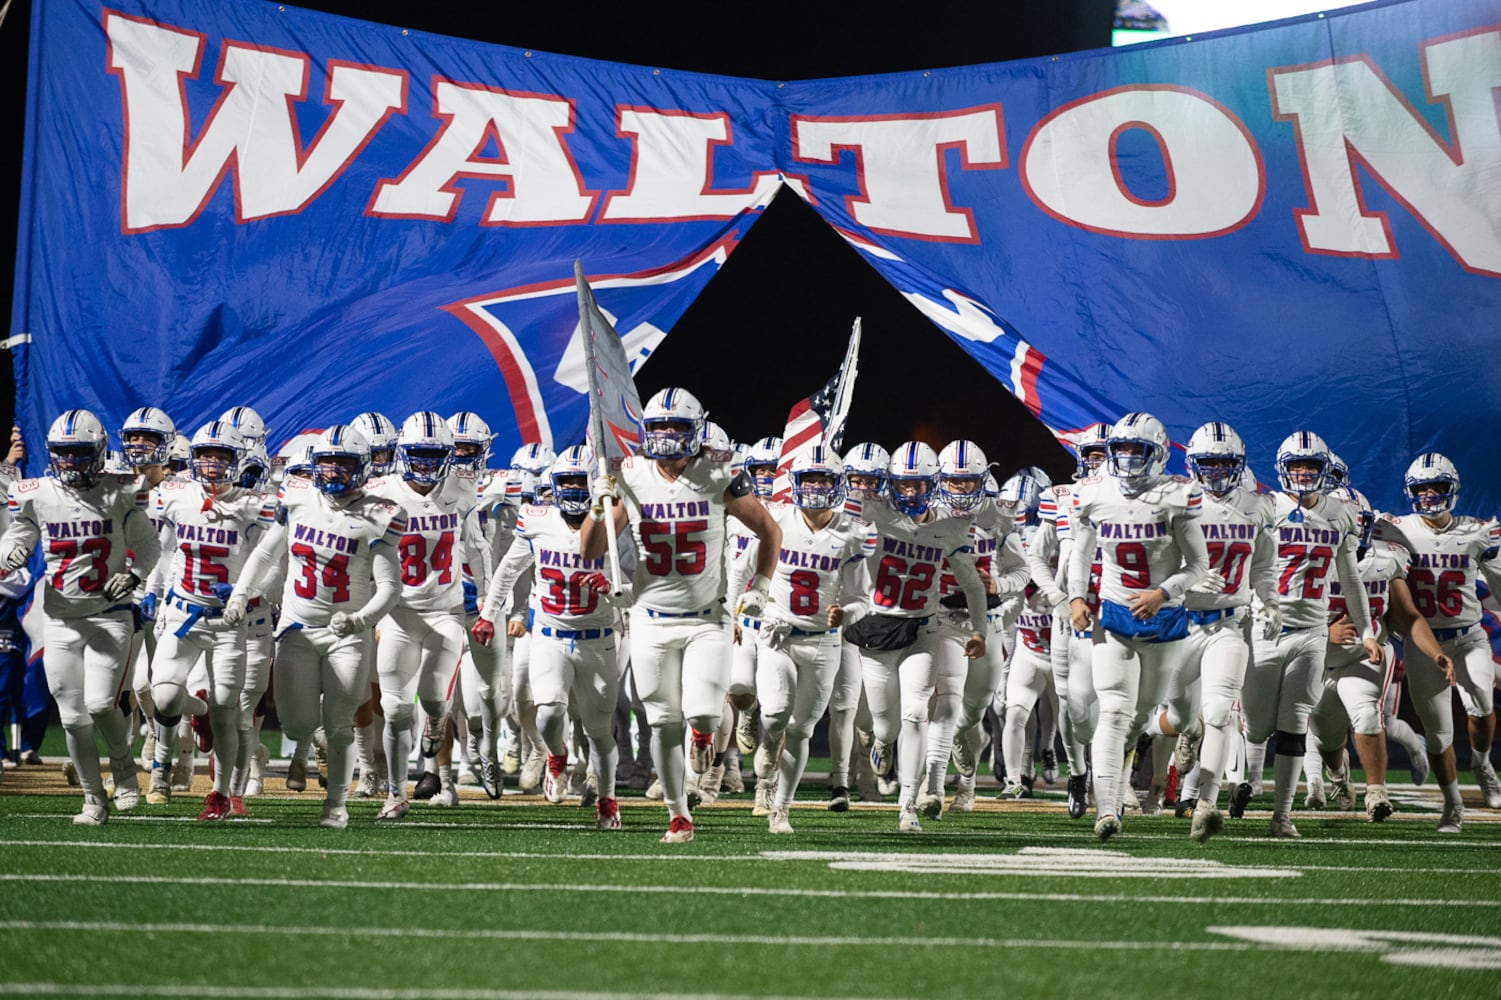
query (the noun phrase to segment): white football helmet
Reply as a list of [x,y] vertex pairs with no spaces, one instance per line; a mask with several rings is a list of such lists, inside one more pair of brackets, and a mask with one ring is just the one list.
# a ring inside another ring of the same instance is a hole
[[1125,493],[1137,493],[1152,486],[1164,472],[1169,455],[1170,446],[1165,427],[1153,416],[1143,412],[1128,413],[1111,427],[1107,445],[1107,468],[1109,475],[1116,479]]
[[454,454],[453,434],[448,425],[438,413],[431,411],[419,411],[406,418],[398,432],[395,444],[397,461],[403,480],[426,485],[436,485],[444,481]]
[[848,450],[843,458],[847,494],[865,500],[876,499],[885,495],[891,456],[882,446],[867,441]]
[[283,478],[299,478],[311,480],[314,474],[312,451],[315,442],[300,445],[288,454],[286,463],[283,469]]
[[97,483],[106,461],[108,448],[107,436],[102,424],[91,411],[73,408],[57,418],[49,428],[46,439],[50,472],[59,483],[74,488],[90,488]]
[[[119,432],[122,453],[126,462],[133,468],[149,465],[166,465],[171,444],[176,435],[175,425],[163,410],[148,406],[139,408],[131,412],[123,423]],[[128,437],[144,436],[149,440],[131,442]]]
[[824,510],[838,507],[843,504],[845,496],[844,466],[838,455],[824,445],[818,444],[800,449],[793,458],[789,471],[790,493],[793,504],[803,510]]
[[1189,472],[1205,491],[1216,496],[1223,496],[1240,487],[1247,466],[1245,445],[1241,437],[1230,425],[1216,421],[1203,424],[1191,435],[1186,450],[1186,461]]
[[235,406],[225,411],[218,419],[227,422],[240,433],[247,447],[257,443],[265,444],[268,430],[259,414],[253,408],[246,406]]
[[447,423],[454,440],[454,455],[452,461],[453,467],[473,469],[477,472],[488,466],[493,436],[487,423],[477,414],[471,411],[459,411],[448,418]]
[[318,432],[309,431],[298,434],[282,445],[271,459],[271,477],[272,483],[279,486],[294,462],[298,463],[301,475],[311,477],[311,470],[306,460],[307,449],[318,440]]
[[557,456],[549,447],[538,443],[525,444],[513,454],[510,465],[510,480],[519,484],[521,500],[526,503],[545,502],[551,487],[549,475]]
[[1076,479],[1080,480],[1096,475],[1106,459],[1111,426],[1107,423],[1096,423],[1083,430],[1071,446],[1076,458]]
[[705,410],[696,398],[686,390],[675,388],[666,388],[653,395],[643,408],[640,446],[642,454],[654,459],[668,459],[694,456],[698,453],[704,439]]
[[313,483],[319,491],[334,497],[351,494],[363,487],[369,476],[370,450],[368,442],[360,432],[347,425],[334,425],[323,432],[309,450],[313,468]]
[[1349,472],[1346,463],[1335,453],[1331,450],[1329,454],[1329,461],[1324,488],[1326,493],[1331,493],[1343,487],[1349,487]]
[[780,461],[783,444],[782,437],[767,435],[748,447],[744,463],[745,472],[752,479],[755,495],[763,500],[772,498],[777,468]]
[[974,510],[985,499],[984,484],[985,477],[988,473],[988,462],[982,450],[971,441],[960,439],[949,443],[938,455],[939,469],[939,492],[944,503],[953,510],[964,512]]
[[888,469],[889,480],[888,499],[895,511],[912,517],[919,517],[927,512],[938,493],[939,469],[938,455],[924,442],[910,441],[900,446],[893,454]]
[[1000,487],[997,502],[1004,509],[1012,513],[1019,523],[1035,523],[1043,490],[1052,485],[1046,474],[1036,467],[1026,467],[1017,471]]
[[1404,488],[1414,513],[1427,517],[1433,517],[1452,512],[1456,504],[1461,484],[1457,469],[1448,458],[1438,452],[1428,452],[1420,455],[1409,465],[1404,477]]
[[[1297,431],[1287,437],[1277,451],[1275,463],[1280,486],[1282,490],[1301,499],[1323,492],[1329,466],[1329,450],[1323,439],[1312,431]],[[1317,471],[1305,470],[1291,471],[1288,466],[1292,463],[1316,463]]]
[[390,474],[395,465],[395,453],[398,430],[392,421],[384,415],[375,411],[368,411],[357,415],[349,425],[362,434],[370,444],[371,451],[370,474],[374,476],[385,476]]
[[214,491],[238,484],[246,453],[244,438],[227,421],[215,420],[201,426],[193,435],[189,443],[189,471],[193,480]]
[[595,465],[594,455],[586,445],[575,445],[558,454],[552,464],[548,474],[551,490],[552,502],[565,514],[578,516],[587,513],[592,503],[590,484]]
[[729,460],[735,452],[735,446],[724,429],[714,421],[705,421],[705,440],[703,446],[704,450],[713,454],[718,460]]
[[263,444],[257,443],[247,448],[240,466],[239,484],[242,488],[260,491],[266,489],[271,473],[271,463]]

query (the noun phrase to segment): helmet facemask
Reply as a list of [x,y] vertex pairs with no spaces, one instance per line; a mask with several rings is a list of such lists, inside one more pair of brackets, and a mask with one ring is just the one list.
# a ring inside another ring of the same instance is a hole
[[939,477],[939,492],[945,504],[954,511],[968,512],[978,508],[985,498],[984,485],[984,476],[955,475]]
[[1190,454],[1186,460],[1190,473],[1205,491],[1215,496],[1225,496],[1241,486],[1246,466],[1245,457],[1222,454]]
[[354,493],[362,488],[368,476],[368,467],[362,455],[351,453],[321,452],[313,455],[313,481],[316,488],[321,492],[332,497],[338,497]]
[[692,457],[698,453],[702,439],[702,423],[698,421],[656,420],[644,423],[640,445],[641,453],[652,459],[668,459]]
[[930,508],[934,497],[938,491],[937,477],[913,477],[892,475],[887,495],[890,503],[895,510],[910,517],[922,517]]
[[834,509],[844,502],[844,487],[840,476],[830,471],[818,469],[803,470],[794,470],[790,475],[791,486],[790,491],[793,504],[802,510],[817,511]]
[[99,446],[83,444],[48,445],[49,467],[54,478],[65,486],[84,489],[90,488],[96,484],[105,464],[105,450]]

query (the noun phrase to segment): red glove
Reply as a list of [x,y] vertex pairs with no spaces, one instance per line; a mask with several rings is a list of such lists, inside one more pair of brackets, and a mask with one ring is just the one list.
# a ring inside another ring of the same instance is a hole
[[472,627],[471,634],[474,640],[485,646],[490,646],[495,636],[495,627],[493,622],[480,617]]
[[597,571],[588,575],[581,581],[583,586],[593,590],[598,593],[608,593],[612,588],[609,579],[601,572]]

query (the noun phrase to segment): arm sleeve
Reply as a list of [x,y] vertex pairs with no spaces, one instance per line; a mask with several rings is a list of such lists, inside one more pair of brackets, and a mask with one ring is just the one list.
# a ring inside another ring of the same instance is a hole
[[518,578],[532,565],[533,557],[531,546],[520,540],[512,545],[491,579],[480,610],[480,616],[491,622],[498,620],[498,616],[508,611],[507,598],[511,596]]
[[1269,525],[1257,532],[1254,539],[1250,571],[1251,575],[1250,579],[1252,590],[1266,607],[1276,606],[1279,601],[1276,577],[1275,538]]
[[1097,545],[1096,530],[1095,526],[1085,518],[1080,517],[1071,522],[1070,530],[1070,547],[1067,578],[1065,583],[1066,591],[1070,600],[1078,599],[1083,600],[1087,597],[1093,553]]
[[149,577],[160,559],[162,547],[157,535],[145,513],[137,509],[133,509],[125,516],[124,533],[126,542],[133,556],[136,575],[144,579]]
[[253,598],[265,593],[273,573],[279,568],[281,558],[285,555],[287,531],[286,525],[278,522],[270,526],[264,533],[246,562],[235,585],[235,590],[244,592],[247,598]]
[[1349,617],[1359,632],[1359,640],[1363,642],[1366,638],[1375,638],[1370,612],[1368,596],[1364,585],[1360,578],[1356,551],[1358,544],[1358,533],[1345,530],[1336,553],[1336,570],[1346,602]]
[[841,586],[840,605],[844,614],[843,625],[850,625],[864,617],[869,611],[869,595],[872,589],[866,558],[855,557],[847,561],[840,573]]
[[[1043,592],[1050,605],[1055,606],[1067,599],[1067,595],[1059,585],[1058,572],[1050,564],[1050,558],[1060,547],[1055,524],[1051,521],[1044,519],[1033,536],[1031,545],[1025,548],[1024,557],[1032,579]],[[1060,550],[1060,567],[1067,568]]]
[[973,632],[986,636],[988,629],[986,599],[986,592],[974,562],[973,554],[969,551],[961,550],[949,554],[947,558],[949,567],[965,594]]
[[1022,592],[1031,576],[1031,568],[1026,558],[1019,536],[1013,532],[1005,537],[998,548],[994,578],[998,593],[1003,600]]
[[397,603],[401,597],[402,589],[399,555],[396,545],[375,545],[372,550],[372,576],[375,586],[372,595],[357,613],[365,621],[373,623],[385,616]]
[[1209,572],[1209,558],[1203,532],[1199,525],[1199,515],[1196,507],[1173,519],[1173,533],[1183,561],[1183,566],[1178,572],[1171,575],[1160,585],[1172,601],[1181,601],[1187,590],[1202,580]]

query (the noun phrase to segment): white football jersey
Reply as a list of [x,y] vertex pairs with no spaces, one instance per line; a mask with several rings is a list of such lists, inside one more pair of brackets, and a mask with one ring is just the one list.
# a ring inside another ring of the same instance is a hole
[[886,504],[875,502],[863,506],[879,534],[872,566],[871,612],[897,617],[920,618],[934,614],[939,608],[939,585],[945,560],[957,553],[970,553],[969,521],[955,517],[942,507],[931,507],[932,518],[924,523],[895,512]]
[[[1377,631],[1377,641],[1385,644],[1391,636],[1384,616],[1390,605],[1390,582],[1408,574],[1411,555],[1403,546],[1391,542],[1377,541],[1372,543],[1364,558],[1359,561],[1360,577],[1365,590],[1373,623]],[[1358,643],[1350,646],[1329,645],[1326,655],[1325,667],[1331,669],[1365,659],[1364,649]],[[1329,614],[1332,622],[1349,612],[1340,581],[1336,579],[1330,581]]]
[[1045,656],[1050,654],[1054,615],[1046,593],[1034,584],[1029,584],[1025,591],[1020,613],[1015,622],[1017,643],[1034,653]]
[[7,507],[12,521],[0,541],[0,552],[19,544],[29,548],[40,541],[45,561],[44,612],[53,618],[68,619],[100,614],[122,603],[103,595],[104,584],[112,576],[125,570],[129,562],[137,576],[148,577],[160,554],[159,540],[147,517],[147,493],[104,481],[89,490],[73,490],[48,477],[18,480],[9,491]]
[[865,564],[876,550],[878,536],[875,526],[839,510],[824,528],[814,531],[796,506],[785,503],[767,503],[767,510],[782,530],[782,542],[769,591],[769,600],[765,613],[766,619],[785,621],[804,631],[828,630],[828,608],[864,601],[869,585]]
[[356,612],[366,604],[373,592],[372,548],[379,543],[397,547],[406,528],[405,516],[400,506],[389,500],[366,493],[340,504],[316,489],[310,480],[288,479],[282,484],[284,501],[277,511],[277,521],[286,527],[287,567],[281,602],[281,628],[293,623],[325,627],[335,611]]
[[[1333,495],[1321,496],[1311,508],[1301,507],[1297,499],[1284,492],[1274,495],[1275,573],[1283,626],[1297,628],[1319,627],[1328,624],[1328,584],[1332,569],[1351,590],[1360,587],[1356,554],[1360,538],[1359,511],[1355,503]],[[1350,618],[1364,635],[1371,622],[1363,589],[1354,603],[1347,601]]]
[[418,611],[446,612],[463,609],[463,573],[467,551],[479,523],[470,517],[478,501],[470,470],[459,470],[469,475],[468,479],[450,474],[427,495],[420,494],[408,483],[396,476],[372,483],[366,494],[386,499],[404,511],[406,526],[397,548],[401,569],[402,591],[399,606]]
[[1393,539],[1407,546],[1413,556],[1407,580],[1417,609],[1434,629],[1458,628],[1479,623],[1482,608],[1477,593],[1477,575],[1484,575],[1493,593],[1501,593],[1501,526],[1496,519],[1482,519],[1466,516],[1452,516],[1445,529],[1435,529],[1416,513],[1378,521],[1377,536],[1386,537],[1385,525],[1395,523],[1401,534]]
[[1275,514],[1272,498],[1238,488],[1223,498],[1204,492],[1202,511],[1199,520],[1209,558],[1210,573],[1191,588],[1185,598],[1185,606],[1199,611],[1250,605],[1253,591],[1266,600],[1275,592],[1275,582],[1272,573],[1276,543],[1272,531]]
[[535,613],[534,625],[570,630],[611,626],[616,611],[588,581],[606,572],[607,555],[591,560],[580,556],[580,530],[569,525],[558,508],[548,505],[526,505],[520,509],[514,533],[519,543],[512,548],[496,577],[497,584],[529,562],[534,570],[530,597]]
[[638,554],[634,583],[636,603],[655,611],[678,614],[698,612],[720,605],[724,597],[725,494],[733,476],[729,463],[713,461],[702,456],[690,461],[679,479],[669,480],[658,471],[655,461],[639,455],[625,458],[617,476]]
[[727,518],[725,553],[726,593],[729,598],[732,605],[749,586],[754,577],[759,548],[759,537],[736,518]]
[[152,492],[153,506],[165,557],[159,586],[192,603],[213,607],[223,606],[215,586],[236,582],[244,564],[262,532],[275,521],[276,500],[267,494],[232,487],[212,496],[196,481],[166,480]]
[[[1082,540],[1097,544],[1102,556],[1101,599],[1125,606],[1145,590],[1161,588],[1169,594],[1167,605],[1181,603],[1185,591],[1201,579],[1208,564],[1203,536],[1196,525],[1204,503],[1198,485],[1180,477],[1165,477],[1153,487],[1132,498],[1124,495],[1114,477],[1088,478],[1077,484],[1072,496],[1069,527],[1076,545]],[[1071,579],[1069,597],[1085,598],[1088,581]]]

